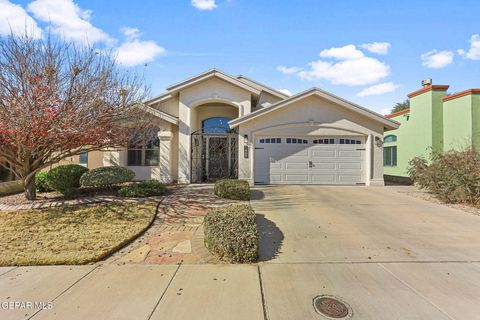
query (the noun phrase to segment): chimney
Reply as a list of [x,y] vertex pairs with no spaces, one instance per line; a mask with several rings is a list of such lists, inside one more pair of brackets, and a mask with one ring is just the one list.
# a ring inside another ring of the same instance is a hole
[[423,88],[428,87],[432,85],[432,80],[433,79],[430,78],[422,80],[422,82],[421,83]]

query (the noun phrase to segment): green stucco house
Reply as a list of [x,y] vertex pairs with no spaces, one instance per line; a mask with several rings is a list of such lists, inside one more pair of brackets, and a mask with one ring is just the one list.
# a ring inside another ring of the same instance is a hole
[[409,161],[416,156],[427,155],[433,150],[441,152],[453,149],[460,149],[472,144],[480,149],[480,89],[470,89],[447,96],[448,85],[432,85],[430,81],[426,81],[424,87],[407,95],[410,101],[410,109],[391,114],[386,117],[401,124],[398,129],[384,132],[384,173],[386,179],[394,180],[408,177],[407,170]]

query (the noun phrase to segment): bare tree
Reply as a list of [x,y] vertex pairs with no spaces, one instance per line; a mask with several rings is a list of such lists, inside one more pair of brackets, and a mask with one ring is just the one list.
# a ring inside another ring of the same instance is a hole
[[32,200],[36,199],[35,184],[35,175],[38,171],[67,157],[76,155],[83,151],[91,151],[125,146],[129,131],[129,123],[132,118],[138,125],[141,117],[137,104],[145,98],[147,91],[142,78],[118,66],[111,54],[94,50],[88,47],[78,46],[60,39],[36,39],[28,35],[18,36],[13,34],[0,40],[0,164],[14,173],[16,177],[24,181],[26,198]]

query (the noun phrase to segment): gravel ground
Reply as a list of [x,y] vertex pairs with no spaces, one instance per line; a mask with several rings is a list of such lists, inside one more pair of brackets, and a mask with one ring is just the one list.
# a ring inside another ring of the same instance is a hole
[[425,191],[419,189],[416,187],[412,186],[408,188],[408,191],[398,191],[410,196],[422,199],[428,201],[446,206],[457,209],[474,214],[480,216],[480,208],[478,207],[471,206],[462,204],[451,204],[445,203],[440,200],[433,195]]

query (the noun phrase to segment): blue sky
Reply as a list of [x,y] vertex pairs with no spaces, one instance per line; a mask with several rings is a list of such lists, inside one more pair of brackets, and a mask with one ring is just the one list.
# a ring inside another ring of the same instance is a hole
[[221,0],[180,0],[134,1],[38,0],[28,1],[0,0],[0,36],[27,23],[31,29],[42,35],[49,25],[53,33],[81,42],[86,38],[96,46],[110,48],[116,52],[124,65],[145,73],[154,95],[159,94],[170,84],[214,67],[235,75],[242,74],[278,89],[286,89],[294,93],[316,86],[379,112],[384,112],[396,102],[403,101],[408,93],[419,88],[421,79],[433,78],[433,84],[450,84],[450,93],[480,86],[480,21],[478,17],[480,5],[479,1],[345,1],[307,0],[285,1]]

